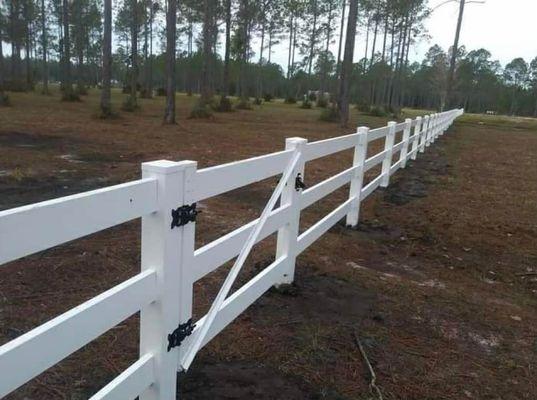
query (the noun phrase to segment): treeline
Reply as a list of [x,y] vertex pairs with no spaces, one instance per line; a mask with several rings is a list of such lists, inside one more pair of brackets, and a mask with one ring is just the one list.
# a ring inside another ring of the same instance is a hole
[[[47,94],[50,81],[60,81],[64,100],[76,100],[87,92],[87,86],[101,87],[103,91],[101,108],[104,116],[111,114],[109,86],[121,86],[127,95],[123,109],[129,111],[138,108],[137,97],[167,96],[165,121],[175,121],[175,90],[200,94],[200,100],[192,116],[206,116],[213,110],[227,111],[232,107],[227,95],[240,97],[239,107],[248,108],[252,98],[256,103],[283,96],[288,102],[303,101],[305,106],[314,101],[332,111],[332,116],[346,122],[350,102],[356,104],[360,109],[396,113],[404,106],[442,109],[459,105],[473,112],[495,111],[502,113],[537,116],[537,58],[529,63],[518,57],[503,68],[485,49],[467,51],[460,46],[455,53],[455,74],[452,84],[448,78],[452,53],[434,45],[420,64],[409,60],[412,47],[426,35],[423,23],[431,13],[425,0],[257,0],[120,0],[112,4],[111,0],[3,0],[0,4],[0,39],[10,50],[5,56],[0,45],[0,103],[9,101],[6,91],[34,90],[38,82],[40,91]],[[364,54],[354,55],[354,43],[358,35],[365,36],[367,43]],[[275,48],[284,49],[286,62],[284,66],[274,63]]]

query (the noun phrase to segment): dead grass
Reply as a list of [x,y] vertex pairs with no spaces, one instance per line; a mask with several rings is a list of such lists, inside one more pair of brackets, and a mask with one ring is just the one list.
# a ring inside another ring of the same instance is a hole
[[[377,383],[387,399],[532,399],[537,391],[534,370],[537,359],[537,277],[520,273],[537,270],[537,129],[533,121],[466,115],[453,130],[396,176],[389,190],[375,194],[363,204],[360,229],[354,232],[337,225],[299,258],[295,290],[268,293],[204,349],[180,386],[185,398],[290,398],[354,399],[369,398],[368,372],[354,343],[353,331],[357,329],[377,376]],[[0,174],[0,209],[139,178],[140,162],[158,159],[193,159],[202,167],[283,149],[286,137],[299,136],[314,140],[353,132],[355,128],[341,129],[337,124],[317,122],[320,110],[304,110],[277,100],[248,111],[215,114],[211,120],[187,119],[196,98],[178,95],[178,125],[162,126],[163,98],[140,99],[141,110],[109,121],[97,119],[98,93],[93,91],[79,103],[62,103],[57,92],[50,96],[10,93],[13,107],[0,110],[0,171],[23,171]],[[139,269],[139,222],[133,222],[1,267],[0,272],[0,344],[5,342],[135,274]],[[137,358],[137,317],[133,317],[11,395],[10,399],[87,398]],[[276,182],[275,178],[203,202],[197,230],[198,246],[257,217]],[[351,151],[308,164],[305,177],[309,186],[351,165]],[[225,267],[196,284],[195,313],[203,315],[225,272]],[[302,231],[348,196],[346,187],[308,209],[302,217]],[[274,236],[259,244],[240,280],[244,282],[269,262],[274,254]],[[381,126],[387,121],[353,112],[351,125]],[[124,97],[117,91],[112,100],[117,111]]]

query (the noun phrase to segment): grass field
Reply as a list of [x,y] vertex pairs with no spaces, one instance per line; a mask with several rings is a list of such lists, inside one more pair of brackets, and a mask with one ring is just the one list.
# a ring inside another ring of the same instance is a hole
[[[370,399],[369,375],[354,339],[358,334],[377,375],[377,383],[386,399],[534,399],[537,392],[537,143],[537,120],[467,114],[423,155],[395,175],[389,188],[372,195],[363,205],[360,228],[354,232],[338,224],[298,258],[295,289],[269,292],[203,349],[189,372],[180,378],[180,395],[185,399]],[[186,119],[195,98],[178,96],[178,125],[162,126],[163,97],[141,101],[141,110],[107,122],[97,118],[98,93],[94,91],[80,103],[60,103],[58,95],[11,94],[12,108],[0,108],[0,210],[139,178],[141,162],[158,159],[197,160],[199,168],[283,149],[286,137],[298,136],[316,140],[353,132],[319,120],[320,109],[305,110],[276,101],[251,110],[216,115],[210,120]],[[0,345],[139,272],[139,221],[135,221],[0,267]],[[10,395],[9,399],[81,399],[89,397],[137,358],[138,328],[136,315]],[[274,178],[203,202],[197,228],[197,245],[202,245],[257,217],[276,182]],[[352,152],[345,152],[309,164],[304,177],[309,186],[351,165]],[[223,267],[196,285],[195,310],[198,316],[205,312],[227,269]],[[347,198],[349,188],[343,188],[303,213],[301,230],[306,228]],[[245,281],[271,261],[274,253],[274,236],[257,246],[240,280]],[[351,125],[382,126],[387,119],[364,116],[353,110]],[[114,92],[114,103],[118,109],[123,96]],[[422,114],[414,110],[405,110],[403,118]]]

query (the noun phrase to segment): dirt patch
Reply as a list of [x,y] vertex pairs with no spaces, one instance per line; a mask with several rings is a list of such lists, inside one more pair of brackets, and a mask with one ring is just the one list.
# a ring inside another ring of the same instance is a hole
[[204,400],[208,399],[221,400],[244,399],[275,400],[292,400],[315,399],[319,397],[308,388],[308,385],[298,379],[263,365],[249,362],[225,363],[211,363],[206,361],[202,363],[195,363],[189,373],[180,375],[181,398],[192,400]]
[[383,200],[394,205],[403,205],[415,200],[426,197],[432,186],[437,182],[439,177],[449,175],[452,167],[447,160],[444,152],[442,148],[443,142],[438,141],[428,148],[426,153],[420,154],[420,158],[413,162],[409,162],[406,168],[398,171],[398,173],[388,187],[384,191],[384,195]]
[[56,136],[19,132],[0,132],[0,146],[19,148],[33,148],[37,149],[56,148],[66,142],[65,138]]
[[262,324],[263,321],[280,319],[283,324],[290,321],[294,323],[301,322],[351,325],[359,323],[363,319],[371,315],[376,297],[374,293],[356,285],[327,274],[311,275],[312,266],[299,265],[297,271],[296,280],[291,290],[272,289],[269,294],[259,299],[254,308],[258,308],[253,318],[259,319]]
[[10,177],[0,177],[0,191],[2,195],[0,198],[0,210],[7,209],[24,204],[28,204],[36,201],[45,200],[91,190],[97,187],[102,187],[112,183],[103,177],[95,178],[85,177],[75,173],[69,173],[67,170],[66,173],[59,173],[55,176],[39,177],[24,177],[17,179]]

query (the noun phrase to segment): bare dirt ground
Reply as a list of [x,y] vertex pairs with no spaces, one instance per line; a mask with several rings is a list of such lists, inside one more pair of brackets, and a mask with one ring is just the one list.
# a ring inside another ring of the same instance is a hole
[[[180,376],[179,395],[187,399],[370,399],[369,374],[354,338],[358,335],[377,375],[377,383],[386,399],[536,399],[537,387],[537,122],[530,120],[465,116],[423,155],[395,175],[389,189],[374,193],[363,205],[359,230],[352,231],[338,224],[298,258],[295,286],[284,291],[271,290],[217,337],[199,355],[190,372]],[[283,149],[285,137],[299,136],[314,140],[350,132],[316,120],[319,112],[282,104],[267,104],[253,111],[218,114],[210,121],[186,120],[192,99],[181,96],[178,126],[161,126],[162,99],[142,101],[142,112],[107,122],[94,118],[98,96],[94,93],[79,104],[59,103],[58,98],[24,94],[13,94],[14,107],[0,110],[0,210],[138,178],[141,161],[194,159],[203,167]],[[0,345],[139,272],[139,221],[135,221],[0,267]],[[136,315],[10,395],[9,399],[81,399],[89,397],[137,358],[138,325]],[[199,246],[258,216],[277,180],[273,179],[205,201],[197,226]],[[351,154],[346,152],[307,165],[306,182],[309,186],[350,165]],[[204,314],[225,272],[225,267],[197,283],[195,297],[196,316]],[[347,198],[347,187],[314,205],[302,215],[303,230]],[[274,258],[274,237],[258,245],[241,280],[247,280]],[[355,114],[351,125],[381,126],[387,121]]]

